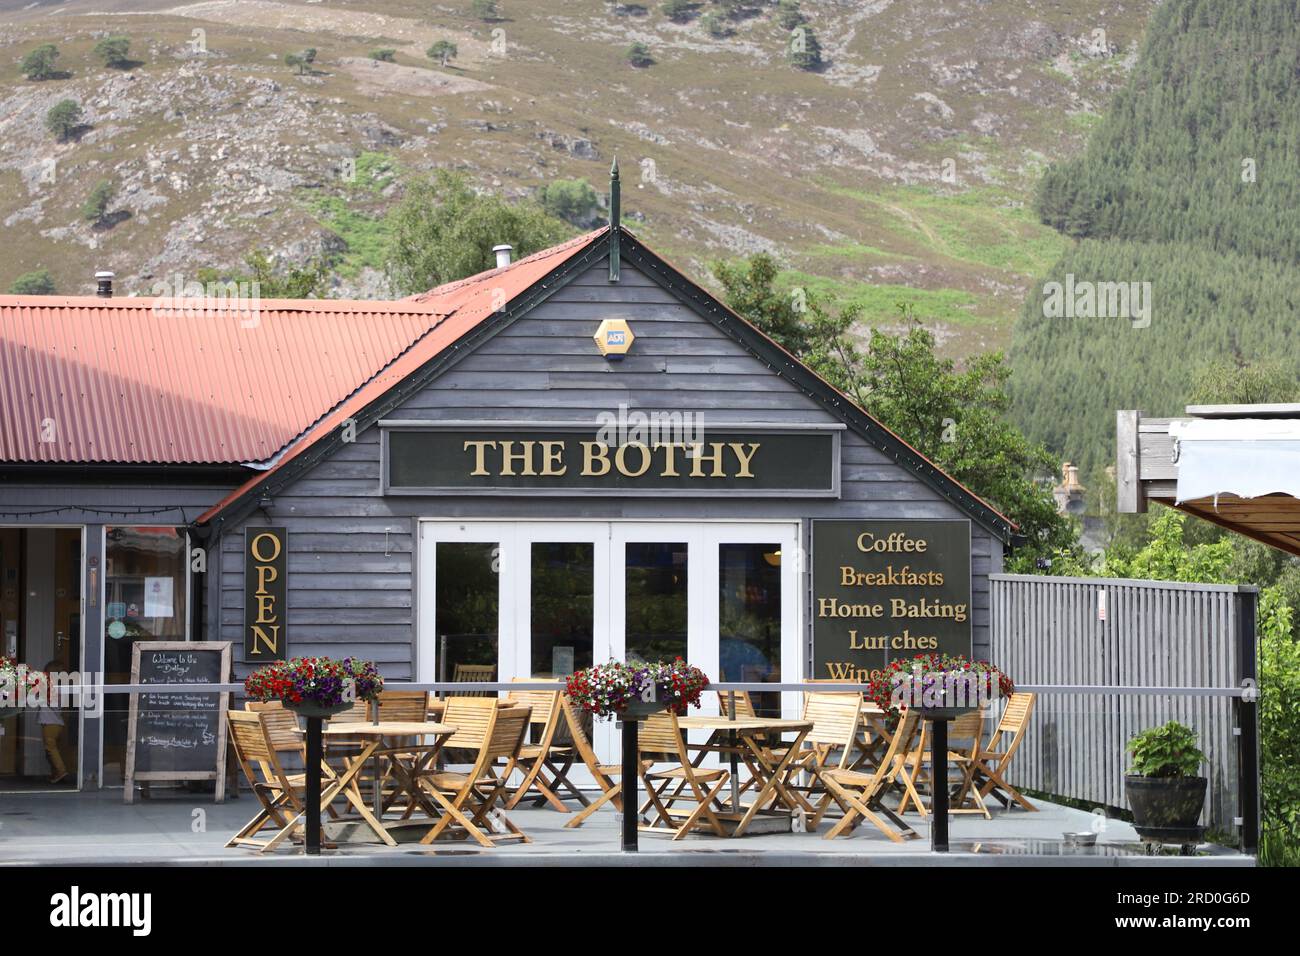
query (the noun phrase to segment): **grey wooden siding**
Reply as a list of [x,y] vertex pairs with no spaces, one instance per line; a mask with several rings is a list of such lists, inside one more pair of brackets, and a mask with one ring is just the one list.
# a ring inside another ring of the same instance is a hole
[[[1243,675],[1237,673],[1237,603],[1244,598],[1238,587],[1111,579],[1068,579],[1000,574],[992,579],[993,659],[1020,684],[1110,685],[1223,688],[1240,686]],[[1209,780],[1208,821],[1211,826],[1235,834],[1234,817],[1238,816],[1238,745],[1231,697],[1072,694],[1039,694],[1030,728],[1014,764],[1013,782],[1046,792],[1121,808],[1127,807],[1122,780],[1129,762],[1125,750],[1129,738],[1141,730],[1177,720],[1197,730]],[[1098,592],[1106,593],[1106,622],[1098,619]]]
[[[412,677],[413,639],[412,556],[415,522],[420,517],[646,519],[802,518],[805,549],[810,517],[964,518],[965,513],[855,434],[846,433],[842,445],[842,499],[507,498],[380,496],[379,429],[372,427],[276,496],[271,516],[249,519],[249,523],[285,525],[290,531],[290,628],[293,654],[334,653],[346,645],[381,662],[387,677]],[[634,409],[703,413],[705,428],[731,422],[832,422],[827,411],[645,275],[625,263],[620,284],[610,286],[603,265],[585,273],[465,358],[387,418],[395,419],[595,422],[599,412],[616,412],[621,402]],[[1002,543],[977,525],[972,533],[975,653],[986,654],[988,646],[988,574],[1002,570]],[[243,527],[230,527],[222,543],[221,638],[241,640]],[[629,357],[610,364],[596,353],[592,337],[601,318],[626,317],[637,337]]]

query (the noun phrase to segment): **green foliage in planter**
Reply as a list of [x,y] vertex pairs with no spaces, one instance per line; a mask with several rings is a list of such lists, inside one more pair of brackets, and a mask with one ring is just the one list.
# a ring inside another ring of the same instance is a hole
[[1130,740],[1127,748],[1134,761],[1129,773],[1147,777],[1173,778],[1197,776],[1206,756],[1196,747],[1197,735],[1194,730],[1176,721],[1171,721],[1161,727],[1151,728],[1136,735]]

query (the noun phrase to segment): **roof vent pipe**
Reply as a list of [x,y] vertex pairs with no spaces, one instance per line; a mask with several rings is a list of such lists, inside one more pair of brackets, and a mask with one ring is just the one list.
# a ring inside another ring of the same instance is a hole
[[96,295],[103,298],[111,298],[113,295],[113,281],[116,275],[111,271],[96,271],[95,276],[97,286]]
[[512,247],[510,244],[501,244],[493,247],[493,251],[496,257],[496,262],[497,268],[503,268],[511,265]]

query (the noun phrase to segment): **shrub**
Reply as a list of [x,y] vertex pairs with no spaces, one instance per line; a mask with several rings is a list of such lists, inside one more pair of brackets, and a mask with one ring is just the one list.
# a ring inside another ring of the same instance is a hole
[[107,215],[108,206],[112,199],[115,191],[114,183],[108,179],[101,179],[94,186],[83,204],[81,212],[84,219],[96,224],[102,223]]
[[647,46],[641,42],[633,42],[626,51],[626,56],[629,62],[632,66],[640,68],[652,65],[654,61]]
[[46,128],[60,141],[66,141],[81,124],[84,116],[81,106],[75,101],[71,99],[64,99],[51,108],[47,114],[45,122]]
[[369,53],[369,57],[374,60],[388,62],[394,62],[396,50],[391,48],[383,48],[373,50]]
[[689,0],[667,0],[660,8],[665,17],[673,22],[683,23],[689,20],[695,5]]
[[496,0],[473,0],[471,6],[471,10],[474,16],[481,20],[488,22],[495,21],[500,19],[500,12]]
[[791,64],[799,69],[810,71],[818,69],[822,64],[822,60],[820,46],[813,30],[805,25],[799,25],[792,30],[787,48],[787,55]]
[[54,65],[54,60],[61,54],[53,44],[42,44],[27,53],[21,62],[20,69],[27,79],[37,81],[49,79],[57,75]]
[[130,64],[129,55],[130,40],[124,36],[110,36],[100,40],[94,48],[93,53],[102,59],[107,67],[122,68]]
[[426,51],[426,55],[431,59],[438,60],[444,68],[448,65],[448,61],[457,57],[458,53],[458,49],[456,44],[450,41],[444,39],[434,42]]
[[49,271],[45,269],[38,269],[19,276],[10,286],[9,293],[19,295],[51,295],[57,293],[55,282]]

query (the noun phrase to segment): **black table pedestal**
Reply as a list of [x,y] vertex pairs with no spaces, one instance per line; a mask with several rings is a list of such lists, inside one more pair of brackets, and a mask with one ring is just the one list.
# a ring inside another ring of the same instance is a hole
[[322,717],[307,716],[305,787],[305,807],[306,825],[305,852],[309,855],[319,855],[321,851],[321,778],[320,771],[322,760]]
[[931,719],[932,737],[932,787],[933,795],[931,811],[933,815],[932,834],[932,852],[949,852],[949,804],[948,781],[948,719],[936,717]]
[[622,720],[622,774],[621,781],[623,808],[622,821],[622,851],[627,852],[637,852],[639,832],[639,801],[638,788],[639,772],[637,719],[624,716]]

